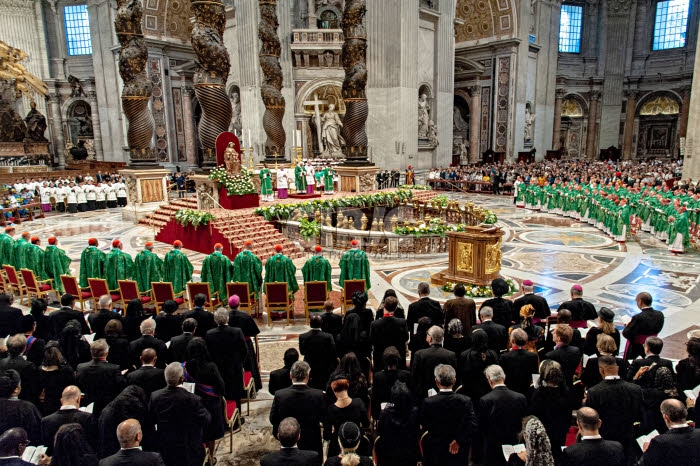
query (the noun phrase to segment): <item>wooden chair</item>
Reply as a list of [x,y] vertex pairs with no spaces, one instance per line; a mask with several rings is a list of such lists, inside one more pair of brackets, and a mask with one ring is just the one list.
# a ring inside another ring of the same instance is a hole
[[[150,288],[148,291],[142,292],[138,289],[138,285],[136,281],[130,280],[119,280],[118,283],[122,302],[126,311],[126,306],[132,299],[139,299],[143,305],[152,302],[151,292]],[[147,294],[147,297],[142,295]]]
[[252,372],[243,370],[243,387],[245,394],[245,398],[242,398],[242,402],[244,399],[247,403],[247,415],[250,415],[250,400],[254,398],[257,392],[256,391],[255,383],[253,377]]
[[184,291],[179,293],[175,296],[173,287],[171,282],[152,282],[152,293],[153,301],[155,304],[156,314],[158,314],[164,303],[169,300],[175,301],[179,306],[188,302],[184,295]]
[[377,466],[381,466],[380,460],[379,458],[378,451],[382,451],[381,450],[382,445],[381,436],[377,436],[374,443],[372,451],[372,457],[375,465]]
[[268,320],[269,326],[272,326],[272,312],[286,312],[287,321],[287,325],[290,325],[290,312],[293,313],[294,305],[293,299],[289,297],[288,288],[288,284],[284,282],[265,283],[266,307],[268,314]]
[[[223,403],[224,403],[226,420],[229,433],[230,453],[232,453],[232,441],[234,432],[241,431],[242,427],[240,416],[240,411],[235,401],[229,401],[222,397]],[[237,428],[235,427],[237,423]]]
[[419,445],[420,455],[421,457],[425,457],[424,444],[425,438],[430,435],[428,431],[425,431],[421,436],[419,440]]
[[84,307],[84,303],[92,298],[92,294],[88,287],[80,289],[77,278],[69,275],[61,275],[60,277],[65,293],[71,295],[80,302],[82,312],[85,311]]
[[[19,296],[19,304],[21,304],[23,298],[28,295],[26,293],[26,288],[24,284],[20,279],[14,266],[8,265],[3,265],[3,269],[7,278],[8,289],[13,293],[17,293]],[[29,302],[26,304],[29,305]]]
[[357,291],[366,292],[366,284],[364,280],[344,280],[344,286],[342,290],[341,309],[341,314],[344,315],[349,307],[347,306],[352,306],[352,294]]
[[209,283],[207,282],[187,282],[187,292],[190,304],[188,308],[193,309],[194,305],[194,297],[198,294],[204,294],[206,297],[206,301],[204,307],[209,309],[210,312],[214,313],[214,308],[219,306],[220,302],[218,299],[218,293],[215,293],[214,299],[212,296]]
[[323,281],[304,282],[305,293],[304,296],[304,305],[306,324],[309,325],[310,315],[310,309],[323,309],[324,304],[328,297],[327,283]]
[[25,285],[25,289],[27,294],[27,297],[34,296],[38,298],[42,298],[46,296],[50,293],[56,293],[51,284],[53,281],[52,279],[42,280],[37,280],[33,271],[29,269],[21,269],[20,272]]
[[[99,308],[99,301],[100,297],[104,295],[108,295],[111,297],[113,304],[121,302],[121,296],[117,290],[109,290],[106,279],[92,278],[88,278],[89,287],[91,291],[93,302],[93,309],[96,310]],[[118,308],[116,305],[113,307]]]
[[226,286],[228,296],[237,295],[240,301],[239,310],[244,310],[252,315],[254,310],[257,318],[258,312],[257,300],[255,294],[251,294],[249,290],[249,284],[246,282],[228,282]]

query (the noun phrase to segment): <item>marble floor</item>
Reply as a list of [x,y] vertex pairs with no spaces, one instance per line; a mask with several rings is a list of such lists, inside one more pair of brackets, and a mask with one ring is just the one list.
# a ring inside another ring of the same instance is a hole
[[[641,233],[624,244],[618,244],[590,225],[556,215],[515,208],[512,197],[456,194],[456,198],[471,201],[496,213],[504,230],[502,274],[519,282],[528,278],[536,283],[536,292],[547,298],[553,310],[569,297],[569,290],[574,283],[582,284],[585,298],[597,306],[610,306],[618,316],[637,313],[634,298],[639,291],[648,291],[653,296],[655,308],[664,312],[666,320],[661,336],[666,343],[663,355],[677,359],[685,357],[684,345],[686,332],[700,327],[698,274],[700,270],[700,253],[692,250],[676,257],[666,250],[666,245],[647,233]],[[107,251],[112,240],[117,237],[123,241],[125,253],[136,254],[147,241],[154,241],[155,231],[146,227],[123,222],[118,208],[104,212],[94,213],[50,215],[43,219],[22,224],[18,231],[29,231],[45,240],[49,235],[56,235],[71,259],[74,274],[78,273],[80,253],[91,236],[100,239],[100,248]],[[376,306],[387,288],[395,289],[404,308],[417,298],[416,285],[447,265],[447,255],[404,257],[370,256],[372,280],[370,305]],[[218,452],[221,461],[227,464],[256,464],[249,453],[251,444],[266,445],[255,450],[274,448],[266,420],[271,398],[264,388],[251,405],[252,415],[241,432],[234,435],[234,455],[228,455],[228,439],[223,440]],[[276,325],[271,329],[260,323],[261,364],[264,382],[269,371],[280,366],[285,348],[297,345],[297,335],[309,329],[300,320],[291,326]],[[334,301],[339,302],[337,255],[331,255],[330,259],[334,269]],[[195,268],[195,279],[199,275],[203,254],[186,251]],[[443,301],[452,297],[434,286],[430,291],[433,298]],[[161,256],[170,249],[170,245],[155,241],[155,251]],[[295,259],[301,283],[301,268],[306,258]]]

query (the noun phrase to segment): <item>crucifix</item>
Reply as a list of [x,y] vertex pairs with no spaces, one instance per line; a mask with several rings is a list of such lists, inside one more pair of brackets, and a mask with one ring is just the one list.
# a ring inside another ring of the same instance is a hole
[[317,131],[318,142],[319,148],[319,152],[323,152],[324,150],[322,139],[321,120],[321,116],[319,106],[319,104],[328,104],[328,100],[319,100],[317,93],[314,93],[314,100],[308,101],[303,102],[304,105],[313,105],[314,109]]

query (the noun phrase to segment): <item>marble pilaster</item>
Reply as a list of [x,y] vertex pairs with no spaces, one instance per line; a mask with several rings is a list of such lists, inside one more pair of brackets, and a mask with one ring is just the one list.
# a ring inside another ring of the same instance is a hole
[[691,95],[690,91],[691,90],[687,89],[682,92],[682,96],[681,113],[679,125],[679,137],[683,138],[687,136],[687,132],[689,117],[689,110]]
[[49,95],[49,103],[50,119],[53,126],[53,130],[54,152],[57,158],[53,161],[58,163],[58,169],[65,169],[65,143],[63,131],[63,123],[61,111],[61,96],[55,92]]
[[[689,105],[689,114],[684,155],[683,172],[683,178],[690,178],[694,180],[700,179],[700,60],[696,59],[694,65],[694,72]],[[700,35],[698,33],[696,51],[700,46]]]
[[198,159],[195,144],[195,132],[193,116],[192,97],[194,94],[194,88],[186,86],[182,88],[184,129],[186,156],[188,170],[194,170],[199,168]]
[[317,29],[318,25],[317,26],[316,5],[316,0],[308,0],[308,29]]
[[97,114],[99,113],[98,106],[97,93],[93,90],[88,90],[86,93],[86,99],[90,105],[92,112],[93,129],[94,137],[94,141],[96,156],[98,160],[105,160],[105,155],[103,149],[103,139],[101,129],[101,124],[99,116]]
[[596,159],[597,149],[597,136],[596,125],[598,114],[598,108],[600,97],[600,92],[596,91],[592,91],[590,94],[590,99],[588,121],[586,143],[586,152],[587,158],[594,160]]
[[623,149],[623,158],[628,160],[632,158],[633,154],[633,147],[634,127],[636,108],[636,103],[639,93],[637,90],[631,90],[626,92],[627,99],[626,110],[626,115],[624,128]]
[[469,163],[478,163],[480,156],[480,133],[481,107],[481,87],[477,80],[476,85],[469,88],[469,92],[471,97],[469,131],[470,138],[469,143]]
[[557,150],[560,148],[561,126],[561,119],[562,107],[563,99],[565,95],[565,89],[556,89],[555,94],[555,101],[554,110],[553,125],[552,150]]

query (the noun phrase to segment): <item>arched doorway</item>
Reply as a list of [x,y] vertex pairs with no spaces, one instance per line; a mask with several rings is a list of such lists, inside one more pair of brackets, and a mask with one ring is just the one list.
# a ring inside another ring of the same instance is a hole
[[560,142],[560,147],[563,153],[563,157],[569,159],[574,159],[583,158],[585,153],[586,127],[586,118],[584,107],[585,104],[578,96],[570,95],[565,97],[562,103]]
[[302,98],[297,100],[296,107],[297,120],[302,120],[302,143],[308,156],[318,157],[323,151],[323,145],[320,124],[321,118],[328,110],[330,105],[334,105],[334,110],[339,116],[342,121],[346,112],[345,104],[342,98],[341,82],[330,82],[326,80],[313,85],[309,85],[306,90],[302,88],[298,94]]
[[642,100],[638,109],[639,131],[638,130],[637,158],[658,157],[673,157],[679,154],[678,130],[680,107],[680,101],[675,95],[664,93],[655,93]]
[[[453,164],[459,164],[468,162],[468,154],[470,143],[469,125],[470,117],[470,110],[468,102],[464,95],[455,94],[453,101],[453,145],[452,150]],[[463,160],[466,156],[467,160]]]

